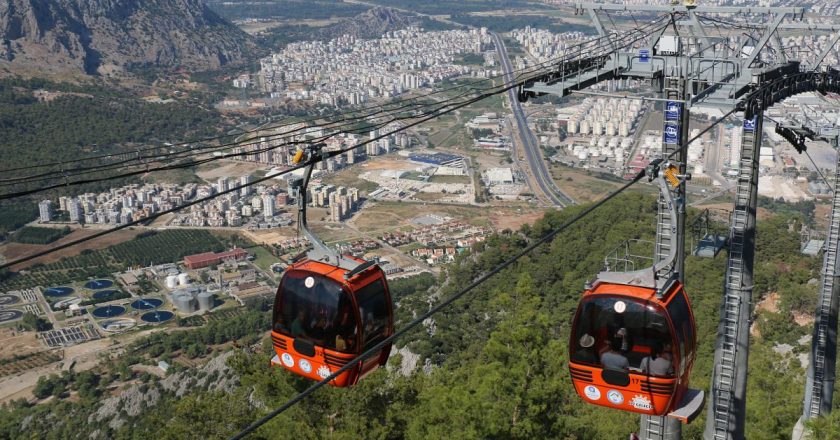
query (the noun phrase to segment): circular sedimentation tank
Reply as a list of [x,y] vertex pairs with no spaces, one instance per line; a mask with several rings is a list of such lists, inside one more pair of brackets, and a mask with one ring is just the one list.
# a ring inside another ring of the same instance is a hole
[[140,319],[145,322],[150,323],[161,323],[169,320],[173,318],[174,314],[168,311],[154,311],[152,312],[148,312],[142,315]]
[[131,308],[135,310],[151,310],[160,307],[163,303],[162,299],[152,298],[141,298],[131,303]]
[[95,309],[92,313],[93,316],[99,318],[104,318],[113,317],[121,315],[126,311],[125,307],[112,305],[111,306],[101,307]]
[[112,280],[104,279],[100,279],[98,280],[92,280],[87,282],[84,286],[85,288],[95,290],[107,288],[113,286],[114,282]]
[[116,290],[102,290],[97,292],[96,292],[91,296],[95,299],[102,300],[110,298],[114,296],[118,293]]
[[51,297],[58,297],[65,296],[69,295],[74,292],[74,289],[70,287],[52,287],[44,290],[43,295]]
[[0,322],[6,322],[15,320],[19,319],[23,316],[23,312],[19,310],[4,310],[0,312]]
[[0,295],[0,306],[15,304],[19,302],[20,302],[20,298],[14,295],[10,295],[6,294],[8,295]]

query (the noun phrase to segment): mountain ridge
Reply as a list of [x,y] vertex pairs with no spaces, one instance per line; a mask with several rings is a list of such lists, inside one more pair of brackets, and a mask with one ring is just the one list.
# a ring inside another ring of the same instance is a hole
[[240,61],[255,45],[245,33],[213,12],[200,0],[8,0],[0,3],[0,67],[8,72],[29,68],[44,73],[80,73],[90,75],[104,75],[117,74],[135,66],[148,66],[168,68],[181,67],[197,70],[209,70]]

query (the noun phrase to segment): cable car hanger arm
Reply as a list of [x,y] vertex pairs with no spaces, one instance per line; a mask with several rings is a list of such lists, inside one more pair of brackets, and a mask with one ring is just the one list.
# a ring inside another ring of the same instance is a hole
[[332,250],[309,229],[306,216],[307,204],[307,190],[315,164],[325,159],[323,149],[326,144],[322,143],[317,143],[297,152],[294,157],[293,162],[297,164],[305,159],[307,163],[303,179],[299,179],[293,183],[293,187],[296,192],[296,197],[298,208],[299,225],[304,235],[314,248],[305,254],[310,260],[319,261],[351,271],[347,274],[346,278],[350,278],[372,266],[373,264],[361,263],[343,256],[337,252]]
[[[672,245],[666,258],[650,267],[634,271],[624,272],[615,272],[603,271],[598,274],[597,279],[606,282],[644,287],[654,288],[658,290],[665,286],[674,275],[673,270],[677,249]],[[677,211],[682,201],[674,198],[668,182],[677,177],[671,171],[676,169],[669,163],[660,158],[653,161],[646,169],[646,173],[650,181],[656,179],[660,188],[660,193],[666,203],[670,219],[670,233],[672,238],[676,238],[677,230]],[[661,277],[660,273],[667,270],[666,275]]]

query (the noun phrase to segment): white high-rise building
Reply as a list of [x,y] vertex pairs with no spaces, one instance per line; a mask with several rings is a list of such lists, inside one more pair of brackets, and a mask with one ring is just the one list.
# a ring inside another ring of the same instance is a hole
[[251,176],[249,175],[245,175],[240,177],[240,186],[243,186],[240,190],[240,195],[244,197],[245,196],[249,195],[251,191],[251,187],[250,186],[246,186],[244,185],[248,185],[251,181]]
[[268,194],[264,194],[262,198],[262,208],[264,217],[267,219],[274,217],[275,213],[275,200],[273,196]]
[[222,192],[225,191],[229,189],[228,185],[228,181],[227,177],[219,177],[217,183],[217,188],[218,192]]
[[742,141],[742,127],[737,125],[730,130],[729,155],[729,166],[737,169],[740,165]]
[[39,210],[40,222],[44,223],[51,221],[52,211],[52,200],[44,200],[39,203]]
[[72,222],[83,223],[84,217],[84,213],[81,202],[77,198],[73,198],[67,202],[67,206],[69,213],[69,217]]

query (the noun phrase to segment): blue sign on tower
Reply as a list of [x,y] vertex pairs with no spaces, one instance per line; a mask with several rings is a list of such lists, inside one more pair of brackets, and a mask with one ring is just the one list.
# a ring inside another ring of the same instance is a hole
[[752,119],[745,119],[743,123],[743,128],[744,132],[754,132],[756,127],[757,117],[753,117]]
[[640,49],[639,52],[639,58],[640,62],[646,63],[649,62],[650,57],[650,53],[649,49]]
[[673,144],[679,144],[680,136],[680,129],[679,125],[670,123],[666,123],[664,127],[664,143]]
[[679,121],[681,116],[683,103],[675,101],[667,101],[665,108],[665,121]]

